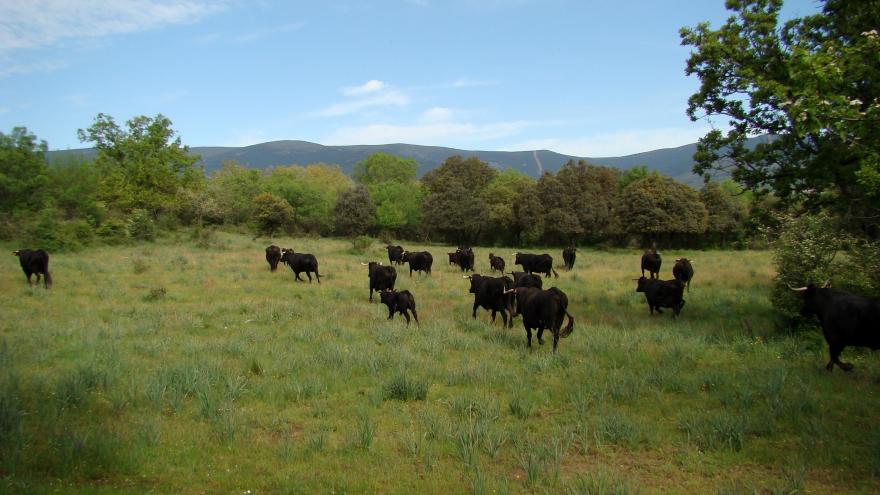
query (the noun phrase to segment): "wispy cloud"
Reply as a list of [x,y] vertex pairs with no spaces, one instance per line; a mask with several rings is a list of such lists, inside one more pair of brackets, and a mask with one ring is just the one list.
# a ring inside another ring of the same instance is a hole
[[92,100],[91,95],[84,93],[70,93],[62,98],[70,105],[74,107],[80,108],[87,107],[92,104]]
[[116,0],[112,2],[101,0],[78,0],[74,2],[67,0],[0,0],[0,53],[49,47],[69,40],[90,39],[119,34],[139,32],[169,25],[195,22],[208,15],[225,9],[227,2],[211,2],[203,0]]
[[439,122],[450,121],[452,118],[454,113],[454,109],[443,107],[432,107],[423,112],[421,119],[424,122]]
[[300,30],[306,24],[303,22],[295,22],[281,25],[263,28],[255,30],[235,36],[231,39],[231,43],[242,44],[250,43],[281,34]]
[[525,129],[539,124],[534,122],[524,121],[512,121],[481,124],[453,122],[420,123],[412,125],[375,124],[363,126],[344,127],[337,130],[323,141],[327,144],[382,144],[402,142],[420,144],[451,145],[505,138],[521,133]]
[[352,114],[368,109],[380,107],[393,106],[403,107],[409,104],[410,97],[401,91],[378,80],[371,80],[362,85],[343,88],[340,92],[348,98],[342,101],[335,103],[313,113],[313,115],[321,117],[333,117]]
[[704,136],[709,129],[708,127],[696,127],[692,128],[674,128],[640,129],[600,134],[578,138],[551,138],[535,139],[518,142],[502,148],[509,150],[529,150],[546,149],[569,155],[588,157],[624,156],[658,149],[676,147],[696,142],[700,137]]
[[483,86],[493,86],[499,84],[495,81],[481,80],[476,80],[466,77],[461,77],[450,84],[451,87],[456,88],[478,87]]
[[68,62],[58,61],[47,61],[27,63],[18,63],[11,59],[4,57],[0,57],[0,78],[12,76],[44,72],[52,72],[68,66]]
[[414,5],[421,7],[425,7],[429,5],[429,1],[427,0],[404,0],[404,2],[409,4]]

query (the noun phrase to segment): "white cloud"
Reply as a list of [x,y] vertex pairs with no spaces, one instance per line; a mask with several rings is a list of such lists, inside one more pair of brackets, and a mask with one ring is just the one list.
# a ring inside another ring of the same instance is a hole
[[509,150],[529,150],[546,149],[565,154],[584,157],[603,157],[622,156],[666,148],[671,148],[693,143],[708,132],[709,127],[695,127],[693,128],[674,128],[638,129],[600,134],[575,139],[557,138],[533,139],[512,144],[503,148]]
[[297,22],[295,23],[290,23],[278,26],[269,27],[256,30],[233,37],[231,41],[237,44],[244,44],[264,39],[275,35],[299,30],[306,24],[302,22]]
[[491,86],[499,84],[493,81],[481,80],[477,80],[471,79],[467,77],[461,77],[451,83],[451,87],[456,88],[476,87],[485,86]]
[[454,112],[452,109],[444,107],[432,107],[425,111],[421,116],[421,120],[425,122],[438,122],[447,121],[451,120]]
[[51,72],[68,66],[68,62],[58,61],[47,61],[31,63],[17,63],[9,58],[0,58],[0,78],[5,77],[19,75],[23,75],[42,72]]
[[511,121],[482,124],[447,122],[424,123],[412,125],[375,124],[371,125],[340,128],[333,134],[323,141],[327,144],[382,144],[403,142],[415,144],[456,146],[455,143],[476,142],[509,137],[518,134],[527,128],[538,124],[532,122],[524,121]]
[[410,101],[409,96],[397,89],[377,80],[371,80],[361,86],[342,88],[341,93],[349,98],[317,111],[313,115],[321,117],[334,117],[353,114],[366,109],[390,106],[402,107],[408,105]]
[[425,7],[429,5],[429,4],[428,0],[404,0],[406,4],[407,3],[421,7]]
[[35,49],[58,45],[67,40],[81,40],[98,38],[118,34],[131,33],[153,29],[167,25],[195,22],[207,15],[226,9],[225,2],[210,2],[203,0],[116,0],[109,2],[102,0],[79,0],[72,2],[68,0],[0,0],[0,52],[13,52],[25,49]]
[[343,88],[342,93],[346,96],[356,96],[379,91],[386,88],[386,84],[384,82],[377,80],[371,80],[362,85]]

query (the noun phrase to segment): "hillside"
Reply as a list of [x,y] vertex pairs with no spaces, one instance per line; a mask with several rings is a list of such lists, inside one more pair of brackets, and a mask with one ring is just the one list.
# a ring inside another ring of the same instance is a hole
[[[413,159],[419,163],[419,176],[438,166],[451,155],[474,156],[499,169],[512,168],[536,178],[544,171],[556,172],[566,161],[584,159],[593,164],[613,167],[625,170],[635,166],[644,165],[663,174],[692,185],[699,185],[702,180],[691,172],[694,163],[692,157],[697,144],[691,144],[618,157],[580,157],[562,154],[547,150],[523,151],[497,151],[465,150],[443,147],[405,144],[328,146],[304,141],[286,140],[263,143],[244,147],[192,147],[191,152],[201,155],[203,164],[208,172],[219,169],[224,161],[233,160],[242,165],[255,168],[264,168],[281,165],[324,163],[336,164],[342,167],[345,173],[350,174],[355,164],[371,154],[381,152]],[[93,149],[49,151],[49,161],[57,161],[66,156],[77,155],[91,156],[95,153]]]

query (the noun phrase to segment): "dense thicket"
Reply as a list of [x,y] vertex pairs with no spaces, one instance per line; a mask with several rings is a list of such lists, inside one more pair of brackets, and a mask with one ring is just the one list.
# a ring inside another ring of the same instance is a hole
[[5,193],[0,207],[6,214],[0,232],[4,238],[55,250],[76,248],[93,242],[118,243],[132,238],[148,240],[183,226],[195,227],[199,241],[203,240],[204,227],[244,228],[258,235],[294,234],[364,236],[476,244],[646,244],[650,242],[685,245],[725,244],[745,238],[750,202],[734,184],[710,184],[701,192],[640,167],[625,172],[580,161],[567,163],[555,174],[546,173],[537,181],[511,169],[501,171],[474,157],[453,156],[417,181],[418,162],[378,152],[355,165],[353,177],[346,176],[338,166],[326,164],[284,165],[256,171],[230,161],[206,176],[163,116],[136,117],[120,128],[111,117],[99,114],[91,128],[79,131],[81,139],[95,143],[98,153],[92,162],[73,159],[51,165],[46,164],[46,145],[22,127],[7,135],[0,133],[0,185]]

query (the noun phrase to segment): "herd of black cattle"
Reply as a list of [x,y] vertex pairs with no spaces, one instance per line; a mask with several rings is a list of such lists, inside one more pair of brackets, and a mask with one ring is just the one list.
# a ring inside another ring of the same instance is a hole
[[[470,280],[470,293],[474,294],[472,317],[476,318],[477,307],[490,311],[494,323],[497,313],[501,314],[503,324],[510,328],[515,317],[521,316],[527,336],[527,345],[531,348],[532,330],[536,330],[538,342],[543,345],[543,332],[548,329],[553,336],[553,351],[556,352],[559,339],[569,336],[573,331],[574,319],[568,311],[568,296],[556,287],[544,290],[542,277],[559,276],[553,268],[553,258],[548,254],[515,253],[514,264],[522,266],[523,271],[505,272],[505,259],[489,253],[490,270],[502,274],[497,277],[485,276],[474,273],[462,276]],[[831,355],[825,369],[831,371],[836,363],[843,370],[850,371],[853,366],[838,359],[846,346],[862,346],[877,350],[880,346],[880,301],[831,288],[830,280],[819,287],[811,283],[803,287],[790,289],[803,294],[802,314],[818,316]],[[396,291],[397,271],[393,265],[408,263],[411,278],[414,271],[430,275],[433,259],[430,252],[407,252],[401,246],[387,245],[389,266],[375,261],[362,264],[368,267],[370,303],[374,292],[380,292],[380,301],[389,308],[388,320],[400,312],[409,326],[410,312],[418,325],[415,297],[409,290]],[[678,316],[685,303],[683,295],[694,274],[692,263],[686,258],[676,259],[672,280],[659,280],[662,259],[655,247],[644,253],[641,259],[642,276],[637,279],[637,292],[644,292],[651,313],[662,313],[662,308],[672,308],[674,318]],[[273,245],[266,248],[266,258],[273,273],[281,262],[287,264],[294,273],[296,281],[304,281],[299,275],[304,272],[311,284],[313,272],[319,284],[318,260],[313,254],[299,253]],[[53,284],[48,268],[49,256],[45,249],[15,251],[30,286],[34,274],[38,285],[42,276],[45,289]],[[474,251],[468,246],[459,246],[456,251],[448,254],[449,264],[459,266],[462,273],[474,271]],[[562,251],[565,269],[572,270],[576,258],[576,248],[570,247]],[[567,316],[568,324],[561,327]]]

